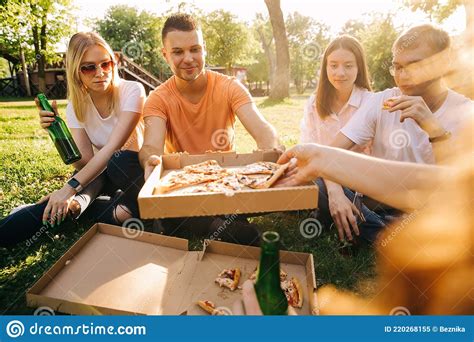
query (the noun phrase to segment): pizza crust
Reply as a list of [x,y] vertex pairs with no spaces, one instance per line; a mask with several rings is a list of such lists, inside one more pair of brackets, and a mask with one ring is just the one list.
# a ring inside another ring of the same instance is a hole
[[225,269],[221,272],[219,274],[215,280],[216,283],[221,287],[226,287],[233,291],[238,287],[239,282],[241,274],[241,272],[239,268],[234,268],[236,269]]

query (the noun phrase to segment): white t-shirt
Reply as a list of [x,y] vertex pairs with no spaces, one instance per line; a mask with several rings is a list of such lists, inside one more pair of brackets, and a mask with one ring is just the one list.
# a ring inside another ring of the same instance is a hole
[[[118,121],[117,111],[122,112],[133,112],[142,114],[144,102],[145,102],[146,94],[142,84],[134,81],[120,80],[119,87],[119,107],[106,118],[101,118],[89,95],[86,99],[88,104],[84,122],[79,122],[76,116],[71,102],[69,102],[66,108],[66,117],[69,128],[84,128],[92,144],[96,150],[100,150],[108,141],[112,132]],[[121,149],[138,151],[143,143],[143,138],[144,124],[141,118],[135,129],[128,140]]]
[[[431,164],[435,163],[432,147],[427,133],[421,129],[413,119],[407,119],[401,124],[400,119],[401,111],[391,113],[382,109],[383,103],[386,99],[402,95],[401,91],[397,88],[393,88],[371,94],[371,98],[353,115],[351,119],[341,130],[343,134],[356,144],[361,145],[373,139],[372,150],[372,156],[389,160]],[[452,133],[451,139],[455,139],[470,120],[474,109],[474,102],[464,96],[449,89],[447,98],[438,110],[433,114],[447,131]]]

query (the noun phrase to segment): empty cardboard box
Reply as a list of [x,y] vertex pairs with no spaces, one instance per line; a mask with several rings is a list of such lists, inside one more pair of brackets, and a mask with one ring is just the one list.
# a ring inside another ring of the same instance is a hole
[[[232,308],[232,304],[243,296],[240,289],[233,291],[219,286],[213,281],[223,269],[239,267],[242,272],[240,285],[252,274],[258,264],[260,252],[259,248],[206,240],[204,251],[188,251],[188,240],[140,231],[131,231],[118,227],[99,223],[95,225],[68,250],[27,292],[27,304],[31,307],[47,306],[58,312],[83,315],[207,315],[195,304],[199,300],[211,300],[219,307]],[[289,277],[298,277],[304,289],[304,303],[302,308],[296,310],[298,314],[308,315],[317,313],[316,287],[313,256],[311,254],[280,251],[281,267],[287,272]]]

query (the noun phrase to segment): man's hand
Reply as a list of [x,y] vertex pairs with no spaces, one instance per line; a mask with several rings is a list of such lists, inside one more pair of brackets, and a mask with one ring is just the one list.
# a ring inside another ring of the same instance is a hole
[[391,113],[401,110],[400,122],[403,122],[409,118],[413,119],[430,137],[442,135],[445,131],[437,119],[433,114],[421,96],[411,96],[404,95],[390,99],[390,108],[387,110]]
[[156,155],[151,155],[148,159],[145,165],[144,172],[144,177],[145,181],[146,181],[153,171],[155,167],[161,164],[161,157]]
[[279,158],[278,163],[283,164],[290,162],[290,164],[284,176],[275,185],[279,187],[288,186],[294,186],[308,184],[315,180],[319,175],[321,163],[317,160],[319,153],[320,146],[316,144],[300,144],[288,150]]

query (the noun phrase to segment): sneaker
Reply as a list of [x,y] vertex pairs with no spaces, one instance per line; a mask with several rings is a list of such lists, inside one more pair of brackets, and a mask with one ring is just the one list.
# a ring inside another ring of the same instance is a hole
[[35,205],[33,204],[25,204],[18,206],[11,210],[10,214],[8,215],[12,215],[17,212],[23,209],[24,208],[25,208]]
[[256,246],[260,246],[260,233],[256,225],[248,222],[247,219],[240,217],[234,220],[229,219],[225,220],[220,217],[214,219],[210,226],[209,237],[212,240],[219,240],[227,242],[245,245]]

